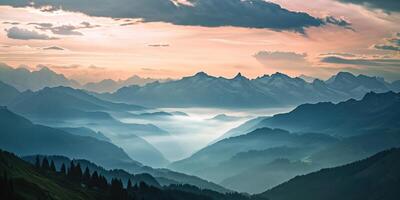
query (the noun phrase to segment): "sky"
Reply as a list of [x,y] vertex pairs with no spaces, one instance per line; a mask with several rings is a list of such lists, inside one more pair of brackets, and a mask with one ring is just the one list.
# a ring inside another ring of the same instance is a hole
[[383,77],[389,81],[400,80],[400,2],[393,0],[249,0],[95,0],[0,0],[0,61],[16,68],[23,67],[33,70],[46,66],[55,71],[83,83],[109,78],[116,79],[125,79],[135,74],[143,77],[160,78],[178,78],[202,71],[215,76],[233,77],[239,72],[250,78],[272,73],[279,72],[294,76],[306,75],[325,79],[339,71],[345,71]]

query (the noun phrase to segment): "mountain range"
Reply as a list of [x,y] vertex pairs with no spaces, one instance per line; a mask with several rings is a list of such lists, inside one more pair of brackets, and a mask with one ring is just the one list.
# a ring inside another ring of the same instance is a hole
[[[79,160],[88,160],[107,169],[123,169],[130,173],[141,174],[145,173],[151,175],[156,178],[161,185],[180,184],[190,184],[203,189],[209,189],[220,192],[229,192],[230,190],[224,188],[214,183],[192,176],[176,172],[166,169],[155,169],[151,167],[145,166],[139,162],[132,159],[124,150],[113,144],[88,134],[89,130],[85,129],[65,128],[58,129],[34,124],[25,118],[14,113],[4,107],[0,107],[0,125],[4,131],[0,132],[0,148],[9,151],[13,152],[21,156],[25,156],[38,154],[45,155],[60,155]],[[134,153],[140,153],[146,156],[146,152],[138,151]],[[68,131],[75,132],[70,134]],[[84,161],[83,164],[88,165]],[[152,156],[158,156],[153,154]]]
[[79,87],[79,83],[73,80],[66,78],[64,75],[58,74],[46,67],[44,67],[39,70],[35,71],[31,71],[25,68],[20,67],[15,69],[3,63],[0,63],[0,81],[5,83],[14,87],[20,91],[31,90],[35,91],[47,87],[65,86],[74,87]]
[[[4,104],[7,108],[20,115],[26,117],[36,123],[54,127],[67,128],[86,127],[109,136],[113,136],[113,140],[122,147],[129,146],[126,150],[130,156],[148,165],[163,166],[168,163],[167,159],[155,147],[139,136],[167,135],[169,133],[152,124],[145,124],[123,123],[113,117],[112,114],[116,113],[123,114],[129,114],[129,111],[144,111],[146,108],[140,106],[121,103],[114,103],[99,99],[89,94],[82,90],[60,86],[52,88],[45,88],[35,92],[31,91],[27,91],[20,93],[13,93],[12,101]],[[13,86],[8,86],[6,91],[0,93],[0,98],[9,98],[10,94],[8,91]]]
[[41,68],[37,70],[30,70],[24,67],[14,68],[3,63],[0,63],[0,81],[8,84],[14,87],[20,91],[24,91],[29,90],[36,91],[42,89],[46,87],[55,87],[59,86],[72,87],[78,89],[83,89],[88,91],[101,93],[106,92],[114,92],[122,87],[133,85],[138,85],[142,86],[156,81],[163,82],[171,81],[173,79],[160,79],[144,78],[134,75],[130,77],[125,80],[117,80],[107,79],[96,82],[91,82],[82,84],[75,80],[68,78],[61,74],[56,73],[47,67],[41,66]]
[[389,83],[378,77],[370,77],[363,75],[356,76],[347,72],[340,72],[326,81],[322,81],[317,79],[310,83],[300,78],[293,78],[281,73],[277,73],[270,75],[266,75],[253,79],[249,79],[243,76],[239,73],[232,79],[211,76],[203,72],[199,72],[193,76],[185,77],[179,80],[162,83],[156,82],[141,86],[136,85],[132,86],[124,87],[113,93],[107,93],[98,96],[106,99],[121,102],[131,103],[145,106],[156,107],[229,107],[233,108],[254,107],[273,107],[296,106],[305,103],[314,103],[324,101],[338,102],[352,98],[360,99],[367,93],[372,91],[377,92],[400,91],[400,87],[396,84]]
[[158,82],[165,82],[172,81],[172,79],[163,79],[143,78],[136,75],[134,75],[125,80],[118,80],[116,81],[111,79],[107,79],[97,82],[93,82],[87,83],[80,87],[82,88],[82,89],[90,91],[99,93],[110,92],[114,92],[123,87],[125,87],[133,85],[143,86],[149,83]]
[[[360,100],[350,100],[335,104],[331,103],[303,104],[299,106],[291,112],[270,117],[260,117],[249,121],[225,134],[225,138],[215,142],[193,154],[188,158],[173,163],[168,167],[172,169],[189,173],[214,181],[230,189],[244,192],[257,193],[282,183],[296,176],[326,167],[333,167],[365,158],[386,149],[400,146],[400,139],[398,119],[400,101],[400,94],[392,92],[380,93],[369,92]],[[287,127],[290,131],[282,130]]]

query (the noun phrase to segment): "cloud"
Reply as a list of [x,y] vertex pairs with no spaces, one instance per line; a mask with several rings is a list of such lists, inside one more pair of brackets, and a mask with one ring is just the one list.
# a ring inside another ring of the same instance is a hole
[[378,44],[374,45],[374,47],[375,49],[391,51],[400,51],[400,33],[396,33],[393,37],[384,39],[386,40],[386,44]]
[[64,70],[75,69],[81,68],[83,66],[75,64],[71,65],[59,65],[45,64],[47,65],[43,64],[38,64],[36,67],[36,69],[48,68],[53,69],[60,69]]
[[353,30],[352,26],[351,28],[351,23],[346,20],[341,18],[337,18],[332,16],[328,16],[325,18],[325,22],[328,24],[332,24],[335,25],[349,29]]
[[321,59],[321,62],[335,64],[342,64],[351,65],[364,66],[383,67],[400,67],[400,59],[372,59],[364,58],[350,59],[333,56],[329,56]]
[[152,47],[168,47],[171,45],[167,44],[150,44],[147,46]]
[[380,9],[391,12],[399,12],[400,10],[400,4],[398,0],[338,0],[338,1],[346,3],[358,4],[364,6],[368,8],[376,9]]
[[82,22],[78,25],[65,25],[55,26],[51,23],[28,23],[28,25],[35,25],[36,30],[37,29],[46,31],[47,30],[51,31],[53,34],[62,35],[79,35],[77,36],[84,35],[80,32],[79,32],[75,30],[93,28],[100,27],[100,25],[94,25],[84,21],[85,22]]
[[400,46],[388,45],[375,45],[374,48],[382,50],[396,51],[400,51]]
[[56,46],[50,46],[52,47],[47,47],[41,48],[44,50],[64,50],[66,49]]
[[88,66],[89,69],[98,70],[104,70],[105,68],[104,67],[100,67],[93,65]]
[[258,61],[265,66],[269,68],[276,68],[280,70],[287,69],[292,70],[294,69],[310,67],[312,65],[306,60],[307,54],[303,53],[302,54],[294,52],[271,51],[260,51],[254,55],[257,61]]
[[[256,28],[267,28],[279,30],[289,30],[303,32],[305,28],[322,26],[327,23],[325,19],[317,18],[303,12],[290,11],[277,4],[263,0],[201,0],[179,1],[157,0],[116,0],[112,1],[106,0],[100,0],[96,1],[90,0],[72,0],[64,1],[36,0],[32,6],[39,8],[46,6],[51,6],[51,8],[58,8],[69,11],[80,12],[93,16],[117,18],[141,18],[146,22],[157,22],[159,21],[172,23],[178,25],[189,25],[210,27],[229,26]],[[0,4],[20,7],[29,5],[30,0],[22,0],[16,1],[6,0],[0,2]],[[338,25],[343,25],[344,22],[339,22]]]
[[328,53],[321,54],[319,55],[323,57],[328,56],[333,56],[348,57],[356,57],[356,55],[349,53],[343,53],[332,52]]
[[17,25],[21,24],[18,22],[10,22],[6,21],[1,24],[4,24]]
[[300,54],[293,52],[289,52],[271,51],[261,51],[257,53],[253,56],[258,60],[279,60],[296,61],[304,61],[307,54]]
[[33,30],[31,30],[15,27],[13,27],[9,29],[4,30],[7,32],[7,37],[12,39],[27,40],[47,40],[58,39],[48,36],[49,35],[39,33]]

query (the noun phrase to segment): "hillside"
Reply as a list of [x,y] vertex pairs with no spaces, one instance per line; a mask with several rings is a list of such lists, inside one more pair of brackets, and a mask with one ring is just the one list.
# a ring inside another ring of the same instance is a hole
[[50,154],[64,155],[68,157],[88,159],[103,166],[113,168],[121,165],[128,164],[134,167],[140,167],[141,164],[133,160],[120,148],[111,143],[90,137],[79,136],[67,133],[61,130],[40,125],[35,125],[28,120],[20,116],[13,113],[5,108],[0,108],[0,125],[2,128],[0,135],[0,148],[13,152],[19,155]]
[[7,105],[9,103],[21,93],[15,88],[11,86],[0,81],[0,105]]
[[373,130],[385,129],[392,130],[397,130],[400,126],[399,117],[400,119],[400,94],[392,92],[380,93],[374,93],[372,92],[367,94],[360,100],[353,99],[336,104],[325,102],[314,104],[304,104],[299,106],[291,112],[283,114],[279,114],[267,119],[263,120],[252,128],[267,127],[280,128],[296,132],[315,132],[341,136],[350,136],[369,132]]
[[333,168],[325,169],[309,174],[303,176],[299,176],[291,180],[261,194],[261,196],[265,197],[271,200],[307,200],[311,199],[316,200],[332,200],[336,199],[349,200],[362,200],[366,199],[375,200],[381,199],[390,200],[398,199],[400,192],[397,187],[400,185],[400,155],[400,149],[393,149],[384,151],[366,159],[342,166]]

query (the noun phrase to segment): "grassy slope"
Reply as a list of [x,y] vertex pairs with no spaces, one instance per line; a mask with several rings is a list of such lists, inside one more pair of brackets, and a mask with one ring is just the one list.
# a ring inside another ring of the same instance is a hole
[[74,183],[64,180],[55,173],[47,172],[43,172],[34,168],[33,166],[23,161],[14,155],[0,150],[0,171],[2,175],[5,171],[10,179],[12,179],[16,193],[19,199],[61,199],[70,200],[72,199],[77,200],[96,199],[93,191],[89,191]]

